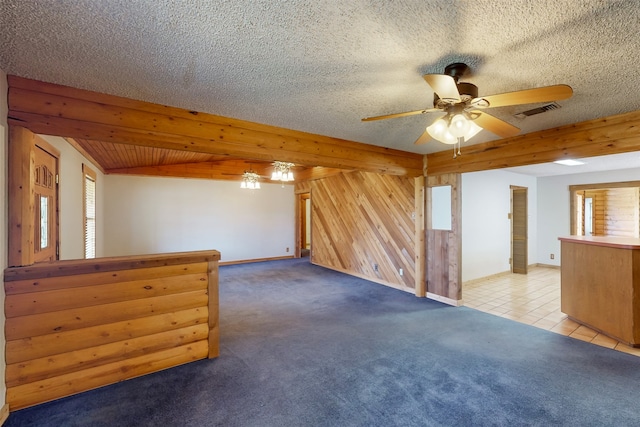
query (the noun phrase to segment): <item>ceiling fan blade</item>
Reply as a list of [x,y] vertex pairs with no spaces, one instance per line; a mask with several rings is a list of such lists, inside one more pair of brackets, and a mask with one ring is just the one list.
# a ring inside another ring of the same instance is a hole
[[438,111],[443,111],[436,108],[430,108],[432,109],[427,109],[411,111],[407,112],[391,114],[365,118],[361,119],[361,121],[372,121],[386,119],[401,117],[413,115],[422,114]]
[[449,75],[437,74],[427,74],[423,76],[425,80],[439,97],[444,100],[453,100],[457,102],[461,102],[461,100],[455,79]]
[[425,131],[414,143],[414,144],[419,145],[428,143],[432,138],[430,134],[425,130]]
[[479,116],[472,120],[479,126],[501,137],[511,137],[517,135],[520,131],[520,129],[504,121],[486,113],[478,111],[474,111],[471,113],[474,117],[477,113]]
[[573,91],[570,86],[562,84],[531,89],[499,94],[476,98],[470,102],[474,108],[488,108],[544,102],[554,101],[566,99],[572,96]]

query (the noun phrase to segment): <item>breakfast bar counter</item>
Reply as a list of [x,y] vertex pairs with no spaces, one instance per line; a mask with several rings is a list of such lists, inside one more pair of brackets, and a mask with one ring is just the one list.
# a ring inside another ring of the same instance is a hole
[[561,242],[561,310],[573,320],[629,345],[640,346],[640,238],[597,236],[572,236],[558,238]]

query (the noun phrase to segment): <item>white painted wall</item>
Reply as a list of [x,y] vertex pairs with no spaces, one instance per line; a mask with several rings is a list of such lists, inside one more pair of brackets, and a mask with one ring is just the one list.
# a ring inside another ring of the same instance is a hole
[[238,182],[172,178],[105,175],[104,215],[105,219],[105,256],[118,256],[140,254],[215,249],[221,252],[222,261],[232,261],[258,259],[293,255],[295,238],[295,206],[294,187],[290,185],[282,186],[278,184],[262,183],[262,190],[241,189]]
[[59,204],[60,214],[59,218],[60,226],[59,232],[60,238],[60,259],[84,259],[83,203],[83,184],[82,163],[87,164],[96,174],[96,257],[104,257],[104,175],[73,147],[61,137],[47,136],[40,136],[60,151],[59,179]]
[[536,204],[538,189],[536,178],[530,176],[499,170],[462,174],[462,282],[499,273],[509,271],[510,245],[511,231],[508,216],[510,209],[510,185],[528,187],[528,264],[537,263],[537,213]]
[[[625,170],[587,173],[538,178],[538,245],[539,263],[560,266],[560,244],[558,237],[570,235],[570,202],[569,185],[631,181],[640,180],[640,169],[627,169]],[[550,254],[554,254],[556,259],[550,260]]]
[[[8,264],[8,236],[7,232],[8,212],[7,178],[8,164],[8,126],[7,121],[8,111],[7,96],[8,88],[6,75],[4,71],[0,70],[0,175],[1,179],[0,192],[0,198],[3,202],[0,212],[0,272],[4,271]],[[6,402],[5,398],[6,394],[5,375],[6,365],[4,348],[6,347],[5,330],[5,317],[4,313],[5,299],[3,277],[3,273],[0,277],[0,341],[3,351],[0,351],[0,408],[4,406]]]

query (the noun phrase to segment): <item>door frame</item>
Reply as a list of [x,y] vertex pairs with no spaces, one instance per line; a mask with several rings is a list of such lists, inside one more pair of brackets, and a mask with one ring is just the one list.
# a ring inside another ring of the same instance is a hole
[[[59,180],[60,152],[50,144],[36,135],[34,151],[38,149],[55,159],[55,169],[53,175],[53,185],[54,203],[52,204],[49,217],[50,221],[52,245],[49,250],[52,255],[52,259],[43,260],[39,251],[35,246],[37,240],[35,233],[40,230],[40,226],[35,219],[35,213],[39,212],[39,208],[34,198],[34,258],[34,262],[39,262],[59,260]],[[37,187],[34,184],[34,190]],[[34,191],[34,197],[36,193],[38,192]],[[35,169],[31,173],[35,173]]]
[[302,246],[306,238],[305,231],[306,233],[306,200],[311,198],[311,192],[310,190],[295,193],[296,198],[295,209],[295,250],[294,254],[295,258],[301,258]]
[[[40,137],[27,129],[19,126],[9,125],[8,154],[8,266],[25,266],[34,264],[35,251],[34,244],[35,217],[34,212],[34,186],[35,150],[36,145],[60,159],[60,152]],[[59,218],[59,193],[56,211]],[[56,244],[59,245],[59,237],[56,235]],[[58,218],[54,221],[58,223]]]

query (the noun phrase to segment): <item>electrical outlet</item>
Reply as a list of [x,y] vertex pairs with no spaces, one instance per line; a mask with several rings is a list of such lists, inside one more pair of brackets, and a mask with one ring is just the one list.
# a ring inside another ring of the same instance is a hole
[[555,257],[556,256],[552,253],[551,255],[550,253],[550,259],[552,259],[552,261]]
[[402,276],[403,276],[403,270],[401,267],[399,270],[399,275]]
[[289,247],[286,247],[286,252],[288,253],[290,249]]
[[378,263],[374,264],[374,271],[377,272],[378,272],[378,264],[376,264]]

